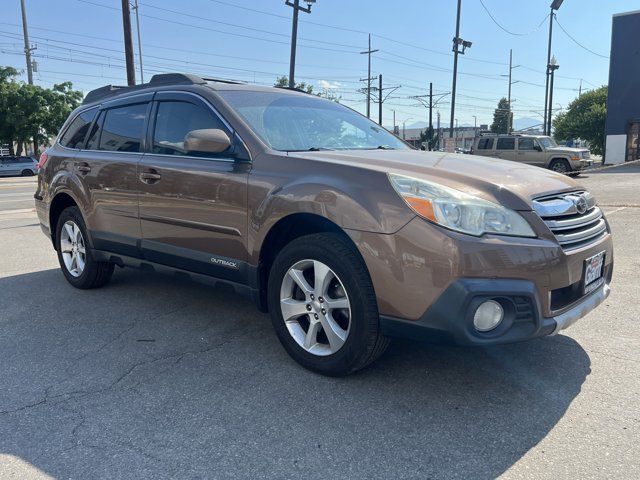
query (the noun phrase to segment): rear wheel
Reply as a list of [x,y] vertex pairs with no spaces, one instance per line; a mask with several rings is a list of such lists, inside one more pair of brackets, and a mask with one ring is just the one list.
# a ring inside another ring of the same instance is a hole
[[279,339],[286,350],[299,364],[315,372],[333,376],[346,375],[364,367],[379,357],[390,342],[379,333],[379,317],[374,289],[364,263],[347,239],[335,233],[322,233],[300,237],[289,244],[277,255],[270,273],[268,291],[271,319]]
[[87,289],[100,287],[108,283],[113,273],[115,265],[108,262],[100,262],[95,259],[90,246],[87,241],[87,231],[80,210],[76,207],[69,207],[62,212],[58,220],[56,232],[56,248],[60,265],[67,281],[76,288]]
[[567,174],[572,171],[571,167],[568,161],[564,159],[553,159],[548,168],[558,173]]

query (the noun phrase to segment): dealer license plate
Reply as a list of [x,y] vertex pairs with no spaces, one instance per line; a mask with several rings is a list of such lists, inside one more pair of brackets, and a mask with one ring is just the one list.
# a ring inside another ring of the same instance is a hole
[[605,252],[601,252],[585,260],[584,268],[583,287],[584,294],[590,293],[600,287],[604,282],[603,271]]

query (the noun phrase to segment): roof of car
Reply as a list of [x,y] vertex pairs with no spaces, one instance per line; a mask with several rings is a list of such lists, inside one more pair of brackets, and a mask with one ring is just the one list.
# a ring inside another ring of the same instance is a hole
[[84,105],[91,104],[118,96],[130,93],[135,93],[149,89],[160,87],[187,85],[199,85],[206,86],[214,90],[235,90],[272,92],[276,88],[290,92],[307,93],[301,90],[284,87],[271,87],[254,85],[232,80],[200,77],[192,74],[175,73],[155,74],[148,83],[141,84],[133,86],[123,86],[107,85],[91,91],[87,94],[82,103]]

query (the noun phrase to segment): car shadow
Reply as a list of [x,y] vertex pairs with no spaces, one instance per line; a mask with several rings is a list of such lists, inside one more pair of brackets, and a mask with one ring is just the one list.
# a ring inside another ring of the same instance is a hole
[[0,326],[0,455],[10,456],[46,474],[61,478],[218,477],[310,478],[345,477],[372,478],[494,478],[501,475],[547,435],[564,415],[590,372],[590,357],[572,338],[561,336],[507,346],[469,349],[395,341],[384,356],[370,367],[347,378],[327,378],[308,372],[290,360],[277,341],[267,315],[259,313],[251,303],[225,288],[214,288],[176,276],[118,269],[111,284],[99,290],[79,291],[68,286],[59,270],[46,270],[0,279],[2,302]]

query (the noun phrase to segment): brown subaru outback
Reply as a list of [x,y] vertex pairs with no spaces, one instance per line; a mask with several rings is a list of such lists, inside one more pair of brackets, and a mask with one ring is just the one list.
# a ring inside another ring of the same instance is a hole
[[93,288],[107,284],[116,266],[165,267],[214,278],[253,298],[260,309],[269,311],[277,335],[287,352],[304,367],[332,376],[350,373],[377,359],[393,336],[445,341],[463,345],[485,345],[526,340],[556,333],[590,312],[607,297],[614,265],[610,227],[593,197],[570,178],[551,171],[497,159],[414,150],[381,127],[340,104],[295,91],[208,80],[186,74],[155,75],[148,84],[126,88],[106,87],[90,92],[81,107],[74,111],[40,164],[36,205],[43,231],[50,236],[66,279],[76,288]]

